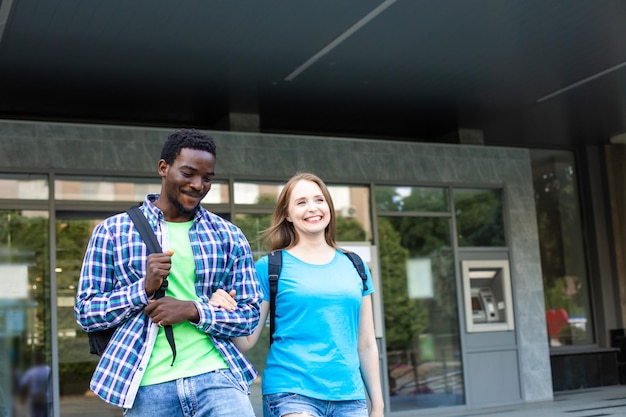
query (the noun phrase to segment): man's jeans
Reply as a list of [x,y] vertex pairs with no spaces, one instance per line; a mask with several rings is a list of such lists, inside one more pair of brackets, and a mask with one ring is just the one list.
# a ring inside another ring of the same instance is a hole
[[140,387],[132,408],[124,410],[124,416],[129,417],[153,417],[157,416],[178,417],[255,417],[248,394],[242,389],[228,368],[196,376],[154,385]]

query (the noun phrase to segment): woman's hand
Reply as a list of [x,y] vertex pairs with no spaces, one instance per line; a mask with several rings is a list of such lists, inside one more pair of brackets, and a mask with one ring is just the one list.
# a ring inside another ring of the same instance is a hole
[[232,290],[228,293],[222,289],[218,289],[217,291],[212,294],[210,299],[209,304],[216,307],[220,307],[228,311],[236,310],[237,304],[234,298],[236,294],[235,290]]

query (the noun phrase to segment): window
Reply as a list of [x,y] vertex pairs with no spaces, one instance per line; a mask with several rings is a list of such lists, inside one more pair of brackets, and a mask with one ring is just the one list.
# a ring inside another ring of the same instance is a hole
[[451,217],[447,202],[448,190],[443,188],[399,187],[376,187],[376,204],[378,208],[378,239],[384,315],[390,402],[389,407],[392,412],[451,405],[463,403],[465,394],[460,339],[457,292],[452,244]]
[[[95,177],[73,178],[58,178],[55,182],[55,199],[60,200],[85,201],[111,201],[134,202],[142,202],[147,194],[159,194],[161,187],[161,181],[159,177],[142,179],[126,179],[110,177]],[[211,190],[202,201],[203,204],[224,204],[229,202],[227,185],[216,181],[211,185]]]
[[402,187],[378,186],[376,189],[376,203],[378,211],[417,212],[446,212],[449,210],[448,203],[448,190],[444,188],[428,187]]
[[503,217],[502,214],[502,190],[469,189],[455,189],[453,193],[455,210],[457,225],[457,231],[458,245],[461,247],[484,247],[505,246]]
[[541,260],[547,323],[550,345],[554,347],[573,345],[590,344],[594,342],[589,285],[584,247],[580,208],[580,201],[577,185],[577,172],[573,153],[568,151],[542,150],[532,150],[531,154]]
[[16,199],[43,200],[47,200],[49,196],[48,182],[47,177],[38,175],[0,175],[0,195],[4,199]]
[[[47,211],[27,210],[0,210],[0,284],[2,288],[0,295],[0,333],[3,345],[2,350],[3,373],[6,377],[3,381],[2,408],[9,416],[11,400],[17,401],[19,397],[19,384],[34,381],[50,394],[52,388],[49,378],[52,364],[51,351],[52,344],[50,299],[49,240],[49,217]],[[15,379],[11,385],[8,370]],[[13,390],[13,396],[7,394]]]

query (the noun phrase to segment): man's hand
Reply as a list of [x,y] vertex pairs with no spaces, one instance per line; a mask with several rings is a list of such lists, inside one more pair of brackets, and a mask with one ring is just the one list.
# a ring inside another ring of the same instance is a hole
[[148,257],[146,267],[145,290],[148,297],[152,297],[156,291],[160,288],[163,281],[168,275],[171,268],[171,257],[174,253],[173,251],[169,250],[163,253],[151,254]]
[[236,294],[235,290],[231,290],[228,294],[227,292],[221,289],[219,289],[212,294],[210,299],[209,304],[216,307],[220,307],[228,311],[236,310],[237,304],[234,298]]
[[159,299],[150,300],[148,306],[144,307],[144,312],[149,316],[150,316],[153,322],[160,326],[177,324],[186,321],[197,323],[200,319],[198,311],[195,305],[192,301],[179,300],[172,297],[167,296]]

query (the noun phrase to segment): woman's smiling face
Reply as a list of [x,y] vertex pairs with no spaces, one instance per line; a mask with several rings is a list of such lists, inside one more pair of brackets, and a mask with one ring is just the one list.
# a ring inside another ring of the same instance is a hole
[[295,230],[298,235],[306,234],[308,235],[323,234],[331,219],[331,215],[329,206],[319,186],[315,182],[304,180],[300,180],[293,188],[289,200],[289,206],[287,220],[292,222]]

